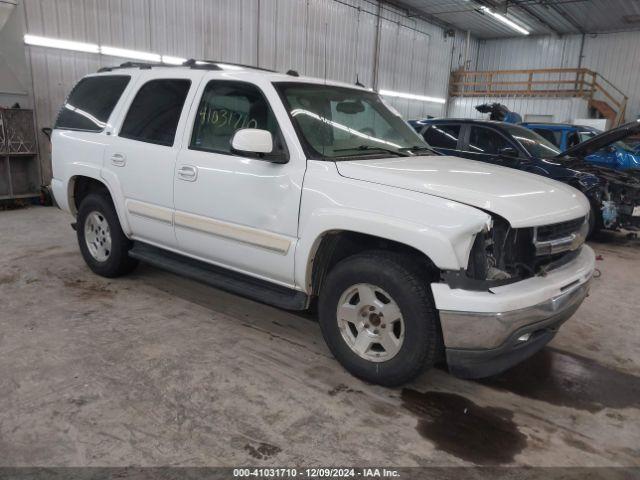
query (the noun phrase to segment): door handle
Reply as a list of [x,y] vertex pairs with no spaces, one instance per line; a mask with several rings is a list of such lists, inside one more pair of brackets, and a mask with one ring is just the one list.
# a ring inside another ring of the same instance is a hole
[[186,181],[190,181],[191,182],[196,181],[198,171],[197,167],[188,165],[183,165],[185,166],[180,167],[178,171],[178,175],[179,179]]
[[117,166],[122,167],[126,165],[126,159],[125,155],[117,153],[116,153],[111,156],[111,163],[115,166]]

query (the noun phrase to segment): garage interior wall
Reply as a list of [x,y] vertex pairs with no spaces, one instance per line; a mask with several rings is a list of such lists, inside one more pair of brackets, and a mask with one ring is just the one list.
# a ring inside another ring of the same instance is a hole
[[[640,113],[640,31],[584,35],[584,44],[582,48],[582,61],[580,61],[581,46],[583,39],[583,35],[569,35],[561,37],[546,36],[542,37],[501,39],[481,41],[478,48],[476,70],[522,69],[541,68],[586,68],[597,72],[625,93],[629,98],[626,117],[627,121],[637,119]],[[557,102],[546,99],[524,99],[506,98],[498,100],[516,111],[539,113],[543,110],[561,121],[571,121],[574,110],[567,110],[567,102]],[[459,111],[460,102],[453,102],[449,114],[454,108]],[[587,108],[570,106],[578,111]]]
[[[23,0],[26,33],[31,34],[189,58],[204,58],[253,65],[283,71],[294,68],[301,74],[354,83],[357,79],[367,87],[373,86],[377,68],[377,88],[447,98],[449,71],[464,62],[465,33],[457,31],[455,37],[445,37],[443,28],[406,14],[384,3],[368,0],[140,0]],[[115,65],[127,60],[98,55],[29,46],[27,51],[33,74],[33,86],[38,127],[51,126],[66,95],[79,78],[104,66]],[[406,118],[421,118],[427,115],[444,115],[445,105],[390,97],[389,102]],[[44,179],[50,178],[50,159],[43,158]],[[376,62],[376,32],[379,27],[379,54]],[[475,39],[469,51],[469,58],[478,51]],[[45,157],[47,148],[40,148]],[[41,138],[41,147],[47,146]]]

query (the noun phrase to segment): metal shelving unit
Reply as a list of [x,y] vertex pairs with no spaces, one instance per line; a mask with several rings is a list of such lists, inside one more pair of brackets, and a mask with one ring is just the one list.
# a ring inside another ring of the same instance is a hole
[[34,122],[33,111],[29,109],[8,109],[0,108],[0,200],[34,197],[40,195],[41,176]]

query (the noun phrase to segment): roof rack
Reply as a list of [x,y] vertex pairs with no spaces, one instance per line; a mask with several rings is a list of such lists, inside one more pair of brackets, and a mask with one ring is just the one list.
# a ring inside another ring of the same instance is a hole
[[117,66],[107,67],[103,67],[98,70],[98,73],[111,71],[116,69],[125,68],[151,69],[153,67],[162,66],[166,66],[162,64],[155,64],[139,62],[135,62],[127,61]]
[[[268,72],[272,73],[276,73],[275,70],[249,65],[237,63],[217,61],[216,60],[194,59],[192,58],[187,60],[181,65],[158,63],[149,63],[128,61],[116,66],[103,67],[98,70],[98,73],[107,72],[118,69],[130,68],[149,69],[156,67],[178,67],[182,66],[194,69],[217,70],[223,70],[224,68],[219,65],[226,65],[243,68]],[[287,74],[289,74],[294,71],[290,70]]]
[[[189,66],[192,68],[207,68],[208,65],[216,66],[221,65],[226,65],[244,68],[248,69],[257,70],[273,73],[277,71],[270,69],[245,64],[229,62],[216,60],[202,59],[189,59],[182,65]],[[222,69],[219,66],[218,69]]]

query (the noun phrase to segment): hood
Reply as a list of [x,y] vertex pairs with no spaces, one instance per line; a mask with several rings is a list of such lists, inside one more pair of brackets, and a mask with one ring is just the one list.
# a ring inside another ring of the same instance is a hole
[[496,214],[504,218],[515,228],[550,224],[575,219],[586,214],[589,209],[588,201],[579,191],[559,182],[541,176],[480,162],[449,156],[421,156],[415,157],[347,161],[335,162],[340,175],[350,178],[428,194],[476,207]]
[[640,121],[634,121],[603,133],[581,143],[562,152],[558,157],[573,156],[585,157],[617,141],[619,141],[631,135],[640,133]]

